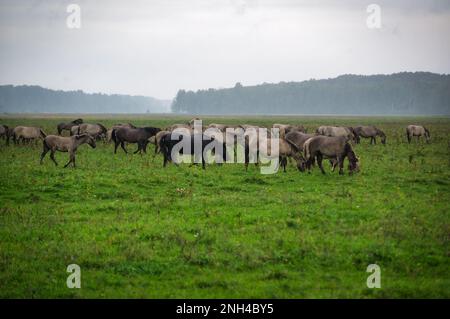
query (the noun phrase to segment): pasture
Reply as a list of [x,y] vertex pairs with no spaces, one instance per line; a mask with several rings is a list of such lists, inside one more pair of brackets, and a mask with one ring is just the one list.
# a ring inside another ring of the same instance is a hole
[[[246,173],[243,164],[207,165],[206,170],[186,164],[177,167],[171,163],[163,170],[161,154],[153,160],[153,145],[149,146],[146,155],[113,153],[113,145],[98,142],[95,150],[84,144],[77,152],[77,168],[62,168],[68,160],[68,153],[56,153],[56,159],[60,165],[56,168],[48,157],[39,165],[42,143],[6,146],[0,139],[0,298],[324,298],[450,298],[449,251],[450,221],[450,118],[356,117],[302,117],[298,116],[224,117],[203,116],[204,123],[249,124],[269,126],[273,123],[303,124],[311,132],[319,125],[344,125],[375,124],[387,134],[387,145],[372,145],[365,139],[353,148],[361,160],[361,171],[351,176],[347,174],[340,176],[324,162],[328,174],[322,175],[317,167],[310,173],[301,173],[290,163],[285,174],[261,175],[259,169],[251,165]],[[152,115],[76,116],[69,119],[81,117],[87,122],[100,122],[108,127],[120,122],[161,127],[187,121],[193,116]],[[57,115],[13,116],[3,115],[0,124],[41,126],[47,134],[56,134],[56,124],[70,118]],[[423,124],[431,130],[431,143],[418,142],[406,143],[405,126],[414,123]],[[66,266],[75,263],[81,267],[81,289],[68,289]],[[381,268],[381,289],[367,289],[368,264],[378,264]],[[135,151],[137,145],[129,145],[127,149]]]

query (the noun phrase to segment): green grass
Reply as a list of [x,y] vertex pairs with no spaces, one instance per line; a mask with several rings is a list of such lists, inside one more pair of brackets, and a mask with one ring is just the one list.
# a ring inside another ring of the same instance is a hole
[[[203,171],[200,166],[171,165],[162,170],[162,156],[152,157],[153,146],[146,156],[113,154],[113,146],[99,143],[95,150],[84,144],[77,154],[77,169],[61,168],[68,160],[67,153],[57,153],[58,168],[48,158],[39,166],[40,145],[7,147],[0,140],[0,297],[7,298],[127,298],[434,298],[450,298],[449,252],[450,148],[450,118],[428,118],[280,117],[206,117],[204,122],[270,124],[276,122],[302,123],[311,130],[321,124],[375,124],[387,133],[387,145],[369,145],[366,139],[354,149],[361,160],[361,172],[355,175],[321,174],[317,168],[310,174],[301,174],[290,164],[287,172],[264,176],[252,165],[246,173],[243,164],[210,165]],[[130,121],[138,125],[162,126],[188,120],[186,116],[107,116],[103,118],[83,117],[90,122],[100,121],[108,126],[118,122]],[[11,125],[39,125],[48,133],[54,133],[61,118],[32,116],[21,118],[6,115],[0,122]],[[424,123],[431,131],[432,143],[406,143],[404,128],[409,123]],[[81,267],[82,289],[66,288],[66,267],[73,262]],[[381,267],[381,289],[368,289],[366,267],[374,263]]]

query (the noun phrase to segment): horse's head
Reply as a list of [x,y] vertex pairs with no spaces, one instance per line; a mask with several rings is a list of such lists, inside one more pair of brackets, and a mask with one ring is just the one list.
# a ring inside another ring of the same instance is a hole
[[96,148],[96,143],[94,138],[88,134],[84,133],[86,134],[78,135],[77,134],[76,138],[79,139],[83,138],[87,144],[93,148]]
[[355,172],[359,172],[359,160],[356,155],[353,151],[352,151],[348,153],[348,157],[349,163],[348,167],[350,174],[354,173]]
[[304,172],[306,169],[306,162],[305,158],[300,154],[302,153],[298,153],[295,157],[295,159],[297,163],[297,168],[300,172]]

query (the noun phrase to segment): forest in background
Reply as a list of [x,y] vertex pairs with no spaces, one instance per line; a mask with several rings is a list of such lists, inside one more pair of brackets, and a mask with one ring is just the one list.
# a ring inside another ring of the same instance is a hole
[[171,106],[173,112],[179,113],[202,114],[317,114],[396,115],[450,115],[450,75],[443,75],[426,72],[404,72],[388,75],[343,75],[333,79],[311,80],[300,82],[281,82],[277,84],[264,84],[253,86],[243,86],[238,82],[233,88],[219,89],[212,89],[193,91],[179,90]]
[[24,85],[20,86],[4,85],[0,87],[0,112],[5,113],[166,113],[170,111],[170,100],[160,100],[150,97],[112,94],[112,95],[97,93],[89,94],[80,90],[74,91],[51,90],[38,86],[32,86]]

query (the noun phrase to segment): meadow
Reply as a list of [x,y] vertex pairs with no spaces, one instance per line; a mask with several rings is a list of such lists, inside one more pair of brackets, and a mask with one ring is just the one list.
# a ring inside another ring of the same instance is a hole
[[[5,298],[450,298],[449,251],[450,221],[450,119],[434,117],[396,117],[204,116],[204,123],[255,124],[269,127],[273,123],[303,124],[311,131],[323,124],[347,125],[374,124],[387,133],[387,145],[371,145],[365,139],[353,148],[361,160],[361,171],[355,175],[321,174],[317,167],[311,174],[301,173],[290,163],[286,173],[263,175],[252,164],[246,172],[243,164],[208,165],[206,170],[186,164],[162,168],[162,155],[153,158],[153,146],[149,146],[147,155],[113,154],[113,145],[98,142],[95,150],[84,144],[77,153],[77,169],[63,168],[68,159],[67,153],[56,153],[56,159],[60,165],[56,168],[48,157],[39,165],[42,143],[6,146],[0,139],[0,297]],[[175,115],[84,115],[85,122],[101,122],[108,127],[119,122],[161,127],[187,121],[192,117]],[[81,116],[53,115],[1,115],[0,124],[41,126],[47,134],[55,134],[57,123]],[[431,130],[431,143],[406,141],[405,128],[407,124],[423,124]],[[81,289],[68,289],[66,266],[74,263],[81,267]],[[381,269],[381,289],[369,289],[366,284],[368,264],[378,264]]]

